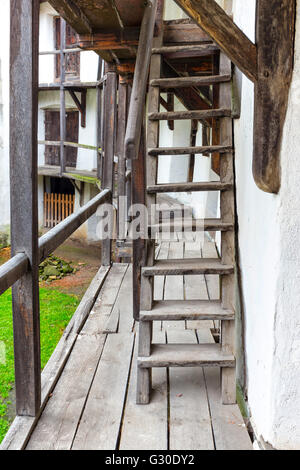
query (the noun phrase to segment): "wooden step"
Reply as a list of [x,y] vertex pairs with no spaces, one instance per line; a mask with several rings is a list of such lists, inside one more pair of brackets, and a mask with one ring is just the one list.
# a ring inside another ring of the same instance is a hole
[[147,266],[142,268],[142,274],[148,277],[166,275],[189,275],[208,274],[223,275],[232,274],[234,271],[234,266],[222,264],[221,259],[211,258],[200,258],[198,259],[178,259],[156,260],[153,266]]
[[164,78],[154,79],[150,81],[150,86],[154,87],[158,87],[158,86],[162,89],[169,89],[189,87],[198,86],[207,86],[227,82],[231,81],[231,75],[214,75],[210,76],[182,77],[168,78]]
[[152,345],[152,354],[148,357],[138,357],[138,366],[141,368],[164,367],[196,367],[200,366],[205,367],[215,366],[230,367],[235,367],[235,359],[233,355],[224,353],[219,344],[169,344],[165,345],[161,344]]
[[187,219],[182,213],[182,219],[170,219],[169,221],[151,225],[149,228],[149,234],[153,236],[158,233],[164,233],[168,231],[181,233],[181,232],[216,231],[226,231],[233,230],[235,224],[227,222],[224,222],[220,219]]
[[165,193],[163,192],[169,193],[173,192],[202,191],[223,191],[230,190],[234,187],[231,183],[211,182],[196,182],[192,183],[171,183],[161,184],[150,186],[148,186],[147,191],[149,194],[158,193]]
[[161,155],[188,155],[192,154],[215,153],[227,153],[232,152],[233,149],[232,146],[222,146],[218,145],[216,146],[208,146],[186,147],[162,147],[151,149],[149,149],[148,154],[152,156]]
[[208,110],[199,110],[171,112],[166,112],[148,113],[149,120],[171,120],[169,121],[176,120],[203,120],[212,118],[232,117],[232,113],[231,109],[210,109]]
[[211,55],[219,52],[220,51],[219,47],[214,44],[200,44],[196,45],[184,45],[170,46],[166,46],[158,48],[152,48],[152,54],[157,54],[168,55],[176,53],[189,53],[193,56],[202,56]]
[[188,320],[192,321],[197,320],[234,320],[235,315],[233,310],[223,309],[220,301],[192,300],[168,300],[164,301],[156,301],[153,303],[153,307],[151,311],[140,311],[140,321],[177,321]]

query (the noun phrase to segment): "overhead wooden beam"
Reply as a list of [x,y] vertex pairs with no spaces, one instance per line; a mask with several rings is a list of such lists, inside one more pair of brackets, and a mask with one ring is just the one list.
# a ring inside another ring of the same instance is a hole
[[[140,31],[140,27],[130,26],[122,29],[104,30],[94,32],[93,34],[88,33],[80,33],[78,30],[77,42],[77,46],[86,50],[98,50],[98,51],[127,49],[130,47],[138,46]],[[182,44],[201,44],[211,42],[210,37],[196,25],[187,21],[182,22],[171,22],[173,21],[164,22],[164,44],[171,45]]]
[[54,9],[70,24],[71,24],[73,28],[77,33],[82,34],[92,33],[92,28],[89,20],[79,6],[72,0],[49,0],[49,2]]
[[258,49],[258,81],[255,87],[254,139],[253,168],[253,176],[258,187],[266,192],[277,193],[280,188],[280,158],[283,129],[287,111],[289,90],[292,77],[294,49],[295,19],[296,4],[295,0],[257,0],[257,15],[256,38]]
[[[196,21],[199,26],[217,43],[224,52],[240,69],[254,83],[257,79],[257,56],[256,45],[251,42],[248,38],[238,27],[220,6],[213,0],[175,0],[176,3],[184,10],[186,14]],[[271,8],[268,13],[271,17]]]

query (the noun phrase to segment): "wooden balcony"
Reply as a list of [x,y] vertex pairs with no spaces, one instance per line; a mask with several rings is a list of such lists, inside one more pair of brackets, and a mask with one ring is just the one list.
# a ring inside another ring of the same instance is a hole
[[[153,370],[153,388],[151,402],[148,406],[136,405],[136,365],[138,324],[133,321],[132,295],[132,266],[128,264],[115,264],[110,268],[102,267],[77,310],[61,341],[42,374],[42,383],[44,410],[37,418],[17,417],[2,445],[3,449],[54,450],[88,449],[119,450],[198,450],[243,450],[253,448],[245,423],[237,405],[222,406],[220,394],[219,368],[162,368]],[[159,277],[155,283],[155,299],[179,300],[184,299],[219,299],[218,276],[191,276]],[[212,332],[215,326],[213,321],[199,321],[155,322],[153,341],[158,344],[173,343],[214,343]],[[186,242],[162,242],[157,248],[157,258],[162,259],[182,256],[201,257],[200,241],[192,241]],[[202,251],[204,257],[218,257],[215,245],[206,241]],[[82,314],[87,313],[85,322]]]

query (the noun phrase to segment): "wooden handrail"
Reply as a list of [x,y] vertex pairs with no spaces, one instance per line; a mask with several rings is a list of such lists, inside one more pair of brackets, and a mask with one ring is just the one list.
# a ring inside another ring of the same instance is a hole
[[[92,199],[76,213],[71,215],[46,233],[46,234],[39,238],[39,262],[41,262],[48,256],[58,247],[88,219],[94,214],[99,206],[104,203],[110,194],[110,189],[105,189]],[[23,276],[28,271],[29,263],[29,259],[25,253],[19,253],[12,258],[0,267],[0,295],[4,292]]]
[[152,45],[156,15],[157,5],[157,0],[149,0],[146,6],[141,28],[134,77],[131,97],[128,118],[125,140],[125,154],[127,159],[136,159],[138,154],[140,142],[144,108],[145,108],[145,102],[151,57]]

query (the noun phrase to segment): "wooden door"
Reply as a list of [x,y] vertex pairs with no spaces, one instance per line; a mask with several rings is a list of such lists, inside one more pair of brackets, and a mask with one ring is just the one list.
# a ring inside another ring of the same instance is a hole
[[[60,115],[59,111],[45,110],[45,140],[50,141],[60,141]],[[79,115],[78,111],[68,111],[66,114],[66,142],[78,143],[79,123]],[[60,166],[60,147],[48,145],[45,150],[45,165],[51,165]],[[65,159],[67,167],[76,167],[77,161],[77,155],[78,149],[71,147],[65,147]]]

